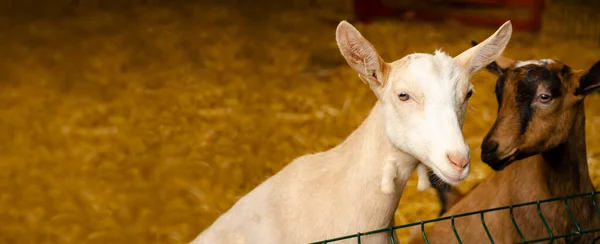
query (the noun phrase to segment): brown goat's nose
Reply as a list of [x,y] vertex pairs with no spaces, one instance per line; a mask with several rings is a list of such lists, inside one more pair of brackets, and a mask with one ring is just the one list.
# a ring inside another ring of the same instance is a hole
[[499,145],[498,143],[492,140],[487,139],[485,140],[484,140],[481,146],[482,153],[485,154],[493,154],[498,149]]
[[447,156],[450,162],[452,167],[460,173],[466,168],[469,162],[469,161],[468,157],[461,156],[454,154],[447,154]]
[[487,163],[492,162],[496,159],[496,152],[499,146],[499,144],[493,140],[485,139],[482,144],[481,149],[481,157],[482,161]]

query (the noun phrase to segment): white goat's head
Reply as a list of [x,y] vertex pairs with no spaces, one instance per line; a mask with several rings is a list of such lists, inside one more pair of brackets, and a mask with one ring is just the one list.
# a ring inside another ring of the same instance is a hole
[[500,56],[511,37],[512,27],[509,20],[482,43],[467,50],[453,58],[440,51],[436,51],[435,54],[412,54],[391,63],[386,63],[379,55],[373,46],[361,35],[359,31],[346,21],[342,21],[338,26],[336,32],[337,43],[342,54],[348,63],[370,87],[378,98],[384,109],[385,129],[389,141],[399,149],[411,155],[432,169],[442,180],[454,185],[459,183],[469,174],[469,148],[464,139],[461,130],[464,120],[468,100],[472,93],[471,75]]

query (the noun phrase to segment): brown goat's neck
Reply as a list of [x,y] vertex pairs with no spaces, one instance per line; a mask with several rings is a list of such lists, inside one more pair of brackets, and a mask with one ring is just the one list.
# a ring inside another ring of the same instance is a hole
[[544,173],[550,194],[554,196],[562,196],[592,191],[594,190],[589,177],[587,159],[585,129],[585,114],[582,102],[574,108],[577,110],[574,116],[574,121],[570,130],[568,139],[563,143],[556,147],[540,155],[543,161],[542,172]]

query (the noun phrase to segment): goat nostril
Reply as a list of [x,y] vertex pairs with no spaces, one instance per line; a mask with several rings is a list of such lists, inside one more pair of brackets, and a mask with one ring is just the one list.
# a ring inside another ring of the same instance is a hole
[[469,162],[468,158],[463,157],[454,155],[452,154],[448,154],[447,157],[449,160],[453,168],[454,167],[457,171],[461,172],[466,168]]
[[482,152],[487,153],[491,153],[497,150],[497,149],[499,145],[497,142],[490,140],[489,140],[482,144]]

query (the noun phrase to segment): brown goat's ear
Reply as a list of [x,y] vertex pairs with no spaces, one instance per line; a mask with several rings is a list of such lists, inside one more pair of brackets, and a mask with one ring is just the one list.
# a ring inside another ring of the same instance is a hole
[[575,95],[582,95],[584,96],[588,94],[596,88],[600,87],[600,61],[598,61],[579,78],[579,85],[575,92]]
[[[503,56],[499,56],[496,60],[487,65],[486,66],[486,70],[495,75],[499,76],[505,73],[508,69],[514,62],[514,60],[507,58]],[[473,47],[479,44],[479,43],[473,40],[472,39],[471,44]]]
[[487,70],[491,73],[495,75],[500,76],[506,72],[507,70],[500,67],[496,61],[493,61],[493,62],[489,64],[486,66],[486,70]]

